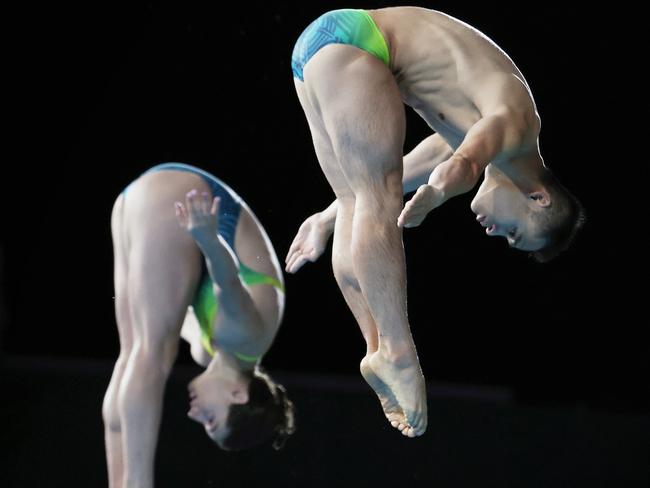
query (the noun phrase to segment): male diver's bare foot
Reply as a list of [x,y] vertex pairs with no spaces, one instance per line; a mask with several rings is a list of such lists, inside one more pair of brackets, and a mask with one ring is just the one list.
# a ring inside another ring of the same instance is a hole
[[393,393],[375,374],[369,364],[370,353],[364,357],[360,364],[360,371],[365,380],[375,392],[379,399],[383,410],[386,417],[393,427],[397,428],[401,425],[403,426],[407,425],[407,420]]
[[[380,350],[369,355],[364,365],[373,373],[368,375],[374,383],[369,382],[378,395],[385,413],[391,424],[399,430],[406,436],[413,437],[421,435],[425,432],[427,425],[427,410],[425,382],[417,358],[414,354],[404,356],[396,360],[392,360],[387,357]],[[379,389],[374,388],[373,383],[377,385]]]

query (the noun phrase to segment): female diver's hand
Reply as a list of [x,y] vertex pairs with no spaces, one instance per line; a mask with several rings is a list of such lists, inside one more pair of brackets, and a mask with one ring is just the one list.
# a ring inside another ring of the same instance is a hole
[[420,225],[430,211],[441,205],[444,201],[444,196],[440,190],[428,184],[425,184],[420,186],[413,197],[407,202],[398,218],[397,223],[399,227],[414,227]]
[[298,232],[291,245],[285,260],[286,265],[285,270],[290,273],[295,273],[308,261],[314,262],[322,255],[324,251],[332,231],[325,226],[321,221],[321,213],[319,212],[307,218],[300,227]]
[[218,230],[218,215],[220,200],[217,196],[211,202],[209,194],[205,192],[199,193],[195,188],[186,194],[185,204],[178,202],[175,203],[176,216],[181,227],[185,230],[196,240],[199,245],[203,242],[210,242],[217,236]]

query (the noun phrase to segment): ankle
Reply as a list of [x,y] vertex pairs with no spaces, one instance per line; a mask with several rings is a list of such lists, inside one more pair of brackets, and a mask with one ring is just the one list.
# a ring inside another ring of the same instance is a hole
[[396,365],[397,366],[408,366],[418,362],[417,354],[414,346],[411,341],[402,341],[398,343],[392,343],[384,341],[379,347],[377,352],[383,359]]

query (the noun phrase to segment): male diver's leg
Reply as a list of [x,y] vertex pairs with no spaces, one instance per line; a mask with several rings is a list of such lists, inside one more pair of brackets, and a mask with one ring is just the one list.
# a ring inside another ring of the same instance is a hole
[[341,291],[360,328],[366,343],[366,356],[376,351],[378,343],[377,329],[365,299],[362,294],[352,266],[350,244],[352,233],[352,224],[355,201],[353,193],[340,169],[328,135],[316,111],[309,100],[303,83],[294,77],[297,94],[308,121],[317,158],[324,173],[338,200],[338,207],[333,240],[332,261],[334,276]]
[[400,229],[395,225],[402,206],[402,152],[405,129],[405,116],[400,94],[393,76],[382,62],[362,51],[348,45],[329,45],[320,50],[305,68],[305,86],[308,97],[319,112],[331,141],[339,167],[355,197],[351,242],[351,254],[354,272],[378,330],[378,350],[370,359],[370,365],[379,378],[390,387],[408,419],[410,426],[399,428],[410,436],[422,434],[426,427],[426,391],[407,317],[405,261]]
[[128,270],[126,260],[127,250],[122,225],[122,218],[124,197],[122,193],[117,199],[114,205],[111,218],[111,225],[114,255],[115,312],[120,344],[120,352],[114,367],[110,382],[105,395],[102,407],[102,411],[105,433],[105,443],[109,483],[109,488],[123,488],[123,473],[122,428],[117,403],[118,393],[128,358],[132,350],[133,342],[133,337],[129,312],[128,295],[126,291],[126,286]]
[[333,242],[332,261],[335,278],[347,304],[356,319],[366,343],[366,354],[360,362],[360,373],[378,396],[387,419],[397,427],[401,424],[406,425],[406,419],[390,388],[377,376],[369,365],[369,360],[378,347],[378,339],[377,328],[365,298],[362,293],[353,269],[351,257],[351,247],[352,225],[355,201],[354,196],[341,171],[332,147],[331,142],[322,122],[309,101],[302,82],[294,78],[298,96],[308,121],[317,157],[324,173],[335,193],[338,203]]
[[182,199],[188,188],[176,184],[182,177],[171,179],[160,173],[153,173],[144,176],[130,187],[125,204],[125,226],[129,243],[127,291],[133,334],[133,345],[118,392],[118,408],[122,427],[124,468],[124,482],[126,486],[153,487],[154,456],[162,410],[164,387],[176,356],[182,323],[198,282],[201,268],[200,252],[190,236],[178,226],[174,210],[174,202]]

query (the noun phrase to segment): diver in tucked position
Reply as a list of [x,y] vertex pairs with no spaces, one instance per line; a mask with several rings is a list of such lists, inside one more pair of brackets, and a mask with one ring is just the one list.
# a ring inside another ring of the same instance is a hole
[[[367,352],[360,365],[362,375],[377,394],[390,423],[408,437],[423,434],[427,424],[425,384],[407,319],[406,274],[401,228],[420,225],[428,213],[454,196],[470,191],[484,174],[484,179],[470,207],[488,236],[503,236],[513,248],[532,252],[539,261],[548,260],[566,248],[584,219],[581,206],[545,166],[537,143],[541,124],[529,86],[510,58],[491,40],[471,26],[440,12],[416,7],[399,7],[374,10],[334,10],[321,16],[306,28],[295,45],[292,58],[293,81],[310,129],[317,158],[337,200],[324,211],[309,217],[302,225],[286,257],[286,270],[292,273],[321,254],[332,231],[334,235],[332,258],[335,278],[367,342]],[[435,132],[403,158],[405,129],[404,103],[414,109]],[[417,190],[414,196],[403,207],[402,192]]]
[[176,357],[180,336],[190,343],[192,357],[207,369],[189,384],[190,407],[188,416],[202,425],[207,435],[224,449],[238,450],[269,440],[279,447],[286,436],[293,432],[293,408],[283,387],[272,380],[260,367],[261,359],[271,346],[281,322],[284,305],[284,288],[281,268],[269,238],[258,220],[242,199],[221,181],[206,172],[188,165],[170,163],[154,167],[133,182],[116,200],[112,214],[112,231],[114,254],[115,308],[121,349],[103,403],[106,448],[110,487],[153,487],[154,457],[162,409],[164,387]]

